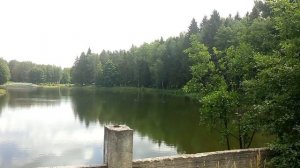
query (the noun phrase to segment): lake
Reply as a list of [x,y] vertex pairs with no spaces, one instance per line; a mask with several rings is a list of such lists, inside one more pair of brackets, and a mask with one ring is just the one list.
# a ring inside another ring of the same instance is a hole
[[[157,92],[153,93],[138,91],[119,91],[112,89],[81,89],[83,88],[45,89],[39,88],[37,89],[21,89],[9,90],[7,95],[0,98],[0,168],[8,168],[50,166],[79,165],[94,165],[103,163],[103,149],[104,125],[109,124],[126,124],[134,130],[133,147],[134,145],[133,154],[134,159],[160,156],[173,155],[184,153],[193,153],[213,151],[226,149],[226,145],[222,143],[222,139],[219,133],[209,128],[200,122],[199,104],[196,101],[184,96],[174,96]],[[259,147],[264,146],[268,141],[268,137],[261,135],[256,135],[251,147]]]

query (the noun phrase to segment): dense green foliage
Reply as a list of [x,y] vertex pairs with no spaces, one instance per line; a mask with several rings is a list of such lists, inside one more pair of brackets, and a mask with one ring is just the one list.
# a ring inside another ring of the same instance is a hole
[[191,47],[186,50],[193,64],[191,67],[192,78],[183,89],[188,92],[194,92],[198,94],[198,98],[202,106],[201,111],[201,116],[203,120],[210,121],[212,125],[219,123],[223,125],[223,129],[219,131],[224,135],[228,148],[230,148],[230,140],[234,139],[238,140],[241,148],[249,147],[252,139],[256,132],[263,128],[271,134],[276,135],[276,140],[270,146],[274,153],[274,156],[271,161],[272,166],[279,167],[300,167],[300,46],[300,4],[298,1],[276,0],[269,0],[265,2],[260,1],[256,2],[252,12],[243,18],[235,19],[229,17],[225,19],[219,19],[218,15],[215,10],[209,21],[205,17],[201,23],[200,32],[200,38],[196,36],[192,37]]
[[[275,155],[270,163],[277,167],[300,167],[300,20],[300,3],[296,0],[267,0],[265,1],[256,1],[251,12],[240,18],[238,13],[233,17],[221,18],[217,11],[213,11],[210,17],[204,17],[199,26],[195,19],[192,20],[187,32],[175,37],[171,37],[166,40],[162,39],[149,43],[145,43],[139,47],[133,46],[127,51],[123,50],[113,52],[103,50],[100,54],[92,53],[89,48],[87,53],[83,53],[76,59],[72,68],[62,70],[58,67],[47,65],[39,65],[28,62],[9,61],[9,66],[12,81],[21,82],[44,83],[67,83],[71,82],[82,85],[89,85],[94,84],[108,87],[117,86],[152,87],[166,89],[178,89],[183,88],[185,92],[194,93],[201,104],[201,120],[210,121],[210,125],[223,125],[223,129],[219,130],[222,134],[229,149],[233,140],[237,140],[240,148],[250,147],[252,140],[256,133],[262,130],[276,136],[276,140],[270,145]],[[1,83],[6,82],[9,77],[9,71],[5,70],[6,61],[0,60]]]
[[273,51],[273,53],[265,56],[261,55],[255,58],[257,63],[259,70],[255,80],[249,81],[249,89],[256,100],[254,104],[255,109],[260,116],[268,131],[278,136],[276,140],[271,146],[271,149],[275,152],[275,156],[272,160],[272,164],[278,167],[300,167],[300,31],[300,2],[283,0],[277,1],[271,0],[266,3],[271,9],[271,20],[274,25],[274,29],[278,32],[278,36],[279,44],[278,49]]
[[81,55],[78,59],[77,57],[76,60],[72,69],[72,73],[71,71],[72,77],[72,82],[78,84],[84,85],[85,84],[95,84],[96,81],[98,76],[99,76],[100,72],[101,64],[98,55],[94,54],[92,54],[90,48],[87,53],[88,54],[82,53]]
[[11,75],[11,81],[18,82],[28,82],[37,84],[42,83],[59,83],[62,78],[63,73],[61,68],[53,65],[43,65],[35,64],[31,62],[21,62],[14,60],[13,60],[9,62],[9,67]]
[[191,74],[189,69],[190,63],[188,59],[188,54],[183,52],[186,48],[190,47],[190,35],[199,33],[199,29],[195,20],[193,19],[186,34],[182,34],[178,37],[171,37],[166,40],[161,39],[150,43],[145,43],[139,47],[132,46],[130,50],[126,51],[122,50],[113,52],[104,50],[99,54],[91,53],[90,48],[87,53],[82,53],[80,57],[76,59],[73,67],[72,68],[72,78],[74,83],[83,85],[95,83],[104,86],[124,86],[147,87],[151,87],[173,89],[178,89],[185,85],[191,78]]
[[230,47],[223,52],[215,50],[210,54],[206,46],[195,39],[191,47],[187,51],[194,64],[191,68],[193,77],[187,84],[184,89],[188,92],[197,92],[199,95],[199,99],[202,104],[201,115],[203,120],[210,120],[214,125],[217,123],[224,126],[224,130],[220,130],[224,135],[228,149],[230,149],[230,141],[229,143],[230,136],[238,140],[241,148],[246,148],[250,146],[253,136],[257,130],[257,126],[255,118],[249,105],[249,101],[246,95],[245,89],[242,84],[243,80],[253,79],[255,73],[255,69],[253,65],[253,50],[249,45],[242,43],[235,47]]
[[60,83],[65,84],[67,84],[71,82],[71,78],[70,73],[71,69],[69,68],[64,68],[62,72],[62,74],[61,78]]
[[6,61],[1,58],[0,59],[0,85],[1,85],[7,82],[10,78],[10,73],[8,65]]

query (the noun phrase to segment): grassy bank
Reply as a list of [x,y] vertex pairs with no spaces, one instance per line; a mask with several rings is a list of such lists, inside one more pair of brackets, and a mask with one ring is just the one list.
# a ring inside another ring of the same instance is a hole
[[102,91],[116,92],[131,93],[135,93],[139,92],[146,93],[155,93],[173,95],[180,96],[184,96],[193,97],[193,95],[185,93],[183,90],[179,89],[165,89],[151,88],[139,87],[141,88],[135,87],[124,87],[122,86],[106,87],[94,85],[86,85],[84,86],[71,84],[69,85],[63,85],[57,84],[59,85],[54,85],[49,87],[48,85],[38,85],[44,88],[59,87],[61,86],[66,87],[66,86],[75,89],[83,89],[93,91],[97,90]]
[[174,90],[162,89],[152,88],[148,88],[140,87],[142,88],[134,87],[100,87],[96,86],[97,89],[100,90],[107,90],[115,92],[135,92],[152,93],[160,93],[176,95],[184,95],[185,93],[181,90]]
[[96,90],[103,91],[115,92],[132,93],[142,92],[143,93],[150,93],[165,94],[179,96],[186,96],[191,98],[195,98],[195,94],[188,94],[183,91],[184,90],[178,89],[165,89],[151,88],[139,87],[141,88],[135,87],[124,87],[120,86],[110,87],[105,87],[94,85],[85,85],[85,86],[70,84],[64,84],[48,83],[44,83],[36,85],[35,84],[25,83],[17,83],[11,82],[7,84],[6,85],[13,88],[18,87],[29,87],[50,88],[54,88],[52,89],[59,88],[69,88],[76,89],[78,88],[92,91]]
[[106,91],[113,92],[132,93],[139,93],[137,92],[146,93],[151,93],[164,94],[176,96],[185,96],[191,98],[195,98],[195,95],[193,94],[188,94],[183,91],[184,90],[178,89],[165,89],[151,88],[139,87],[141,88],[135,87],[105,87],[92,85],[84,86],[79,86],[75,85],[71,88],[82,88],[84,89],[93,91],[94,90]]
[[54,88],[67,87],[71,87],[75,85],[73,84],[64,84],[50,83],[41,83],[43,84],[38,84],[38,87],[47,88]]
[[2,88],[7,89],[31,89],[36,88],[39,86],[31,83],[12,82],[9,82],[7,83],[3,85],[2,84]]
[[43,88],[57,88],[62,87],[79,88],[89,90],[99,90],[103,91],[120,92],[139,92],[141,91],[145,93],[165,93],[177,95],[184,95],[184,93],[183,91],[178,89],[178,90],[159,89],[155,88],[149,88],[139,87],[141,88],[135,87],[124,87],[120,86],[110,87],[106,87],[94,85],[87,85],[81,86],[83,85],[68,84],[64,84],[46,83],[41,83],[43,84],[39,84],[36,86]]
[[2,88],[0,88],[0,96],[2,96],[6,94],[6,90]]

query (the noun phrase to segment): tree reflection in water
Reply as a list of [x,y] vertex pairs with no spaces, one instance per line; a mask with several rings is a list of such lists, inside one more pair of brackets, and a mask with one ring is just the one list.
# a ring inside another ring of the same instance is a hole
[[199,123],[199,107],[196,102],[186,97],[180,96],[173,96],[160,93],[146,93],[138,91],[134,92],[123,92],[99,90],[92,90],[72,89],[71,96],[72,104],[75,116],[88,127],[90,123],[98,122],[102,125],[107,124],[126,124],[143,136],[151,138],[154,142],[159,144],[163,142],[170,146],[175,146],[178,153],[193,153],[226,149],[225,145],[220,143],[221,137],[218,133]]

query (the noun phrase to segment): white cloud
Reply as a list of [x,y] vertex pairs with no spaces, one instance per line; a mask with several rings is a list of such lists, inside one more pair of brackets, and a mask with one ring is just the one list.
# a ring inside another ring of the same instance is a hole
[[162,1],[158,0],[112,0],[108,1],[92,0],[25,0],[17,0],[3,1],[0,2],[0,56],[8,60],[16,59],[19,60],[30,60],[37,63],[54,64],[64,66],[71,66],[76,56],[78,56],[90,46],[94,52],[99,52],[103,49],[115,50],[122,49],[128,49],[132,44],[139,45],[143,43],[152,41],[161,37],[176,36],[181,32],[186,30],[193,16],[199,23],[204,15],[210,15],[213,9],[218,10],[222,16],[226,16],[230,13],[235,14],[238,10],[242,16],[252,8],[253,0],[166,0]]

